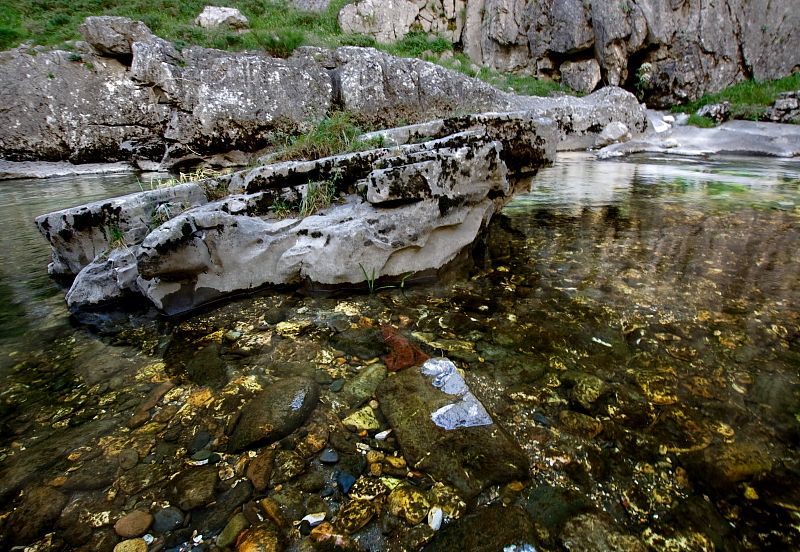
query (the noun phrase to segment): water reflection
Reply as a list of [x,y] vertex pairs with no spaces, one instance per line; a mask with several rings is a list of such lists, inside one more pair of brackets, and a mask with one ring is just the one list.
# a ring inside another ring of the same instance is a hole
[[91,201],[134,192],[140,190],[137,178],[133,175],[98,175],[96,176],[60,177],[43,180],[39,179],[12,180],[0,181],[0,217],[4,225],[0,238],[0,313],[0,340],[9,336],[18,336],[31,329],[31,323],[47,323],[47,319],[59,313],[63,318],[64,314],[60,301],[51,302],[47,300],[64,292],[48,277],[46,268],[50,255],[49,246],[36,230],[33,220],[38,215]]
[[[533,191],[516,197],[493,222],[482,256],[468,277],[455,281],[344,297],[309,297],[269,291],[178,322],[135,319],[120,325],[118,335],[102,339],[68,325],[59,289],[43,275],[48,255],[30,220],[45,211],[136,188],[134,182],[107,177],[90,183],[61,180],[62,189],[90,195],[67,202],[45,182],[22,183],[5,197],[3,213],[20,232],[3,234],[0,262],[15,269],[0,280],[4,312],[0,350],[5,379],[0,406],[0,499],[11,502],[20,489],[51,482],[74,501],[96,499],[113,521],[146,496],[145,504],[163,501],[169,474],[184,469],[193,436],[201,431],[222,444],[244,398],[275,381],[301,373],[323,386],[323,399],[303,435],[330,428],[329,447],[351,446],[353,436],[334,438],[348,407],[349,384],[370,373],[387,347],[379,328],[388,326],[431,356],[444,355],[457,362],[474,394],[523,447],[531,463],[531,482],[484,493],[477,503],[504,501],[527,510],[537,530],[537,550],[560,550],[568,543],[588,550],[594,537],[635,550],[744,550],[799,547],[800,475],[797,447],[800,442],[800,182],[799,162],[756,159],[684,160],[651,158],[598,162],[576,153],[536,176]],[[131,472],[113,472],[95,488],[59,487],[95,462],[115,461],[132,448],[137,451]],[[362,543],[378,549],[410,538],[402,527],[384,534],[368,524]],[[239,455],[221,454],[220,474],[246,462]],[[314,493],[289,480],[284,486],[309,501]],[[281,497],[271,488],[252,497]],[[92,534],[96,537],[111,524],[100,524]],[[36,196],[47,185],[47,199]]]

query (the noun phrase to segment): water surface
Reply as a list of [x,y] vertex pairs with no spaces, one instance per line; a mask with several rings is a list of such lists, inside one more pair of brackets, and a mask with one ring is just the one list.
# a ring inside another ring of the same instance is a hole
[[[0,451],[1,497],[10,502],[19,490],[54,480],[83,465],[82,450],[112,457],[128,447],[138,449],[140,461],[165,478],[185,464],[185,450],[169,444],[176,427],[183,445],[201,428],[222,439],[241,398],[273,381],[298,374],[314,377],[325,389],[317,421],[343,413],[335,381],[353,379],[387,350],[378,328],[389,325],[433,356],[446,356],[457,363],[475,395],[521,445],[531,460],[531,480],[508,497],[505,490],[484,493],[478,503],[507,500],[526,508],[537,526],[537,550],[559,550],[569,538],[578,543],[586,531],[570,520],[586,514],[601,523],[600,533],[634,540],[654,550],[752,550],[800,548],[800,467],[797,456],[800,421],[800,162],[756,158],[704,159],[644,158],[600,162],[573,153],[535,177],[532,192],[519,195],[497,216],[469,274],[451,281],[336,297],[312,297],[269,291],[178,322],[132,318],[104,338],[69,324],[61,290],[45,274],[49,252],[30,221],[43,212],[139,189],[134,179],[121,176],[2,182],[0,205],[7,225],[2,238],[0,369],[4,376]],[[116,498],[110,501],[104,490],[74,490],[72,500],[93,496],[113,520],[135,503],[164,500],[160,484],[134,485],[129,472],[110,479]],[[141,429],[125,426],[149,393],[167,379],[176,385]],[[392,539],[366,527],[362,542],[384,548]],[[236,455],[223,455],[221,466],[237,464]]]

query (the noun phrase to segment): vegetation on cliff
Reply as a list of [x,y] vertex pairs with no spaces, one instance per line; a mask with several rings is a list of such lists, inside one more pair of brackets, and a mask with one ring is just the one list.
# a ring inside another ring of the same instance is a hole
[[[704,95],[700,99],[681,106],[677,106],[672,110],[693,113],[704,106],[725,101],[730,102],[730,114],[732,119],[762,120],[768,107],[774,103],[780,93],[789,91],[800,90],[800,72],[784,78],[770,81],[761,81],[750,80],[735,84],[717,93]],[[715,126],[715,122],[706,117],[691,115],[689,123],[696,126],[705,127]]]

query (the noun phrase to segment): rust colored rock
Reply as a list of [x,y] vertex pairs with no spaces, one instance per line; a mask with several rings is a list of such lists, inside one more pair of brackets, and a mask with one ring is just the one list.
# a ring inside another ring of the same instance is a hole
[[416,346],[409,340],[398,333],[397,329],[391,326],[383,326],[382,331],[383,337],[389,349],[389,353],[383,357],[384,362],[390,372],[396,372],[412,366],[420,365],[430,358],[430,357]]

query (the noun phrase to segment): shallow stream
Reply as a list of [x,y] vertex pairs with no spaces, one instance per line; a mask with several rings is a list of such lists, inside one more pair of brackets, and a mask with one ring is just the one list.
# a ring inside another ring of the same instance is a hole
[[[599,162],[581,154],[565,155],[534,179],[532,192],[518,195],[493,222],[485,244],[476,248],[474,267],[445,282],[418,282],[370,293],[320,297],[268,290],[180,321],[137,315],[115,317],[99,334],[70,322],[60,287],[45,274],[50,250],[31,222],[37,214],[140,189],[131,175],[0,182],[0,299],[0,531],[10,543],[38,542],[39,549],[111,549],[119,539],[112,526],[133,509],[155,512],[165,509],[169,477],[211,454],[219,476],[217,505],[245,475],[252,454],[226,454],[224,443],[244,399],[279,380],[299,375],[313,378],[322,388],[320,404],[303,427],[282,441],[279,448],[302,458],[296,473],[277,460],[271,485],[253,490],[217,521],[212,506],[201,508],[167,531],[150,531],[156,547],[213,549],[216,535],[237,511],[267,496],[288,522],[281,535],[289,550],[308,550],[308,539],[289,523],[323,507],[331,520],[346,502],[340,490],[325,496],[343,472],[368,471],[340,420],[354,405],[341,397],[342,385],[355,380],[389,352],[381,328],[389,327],[431,356],[445,356],[456,362],[475,396],[521,446],[530,460],[530,480],[485,490],[467,505],[469,514],[495,502],[524,512],[534,532],[524,538],[539,550],[799,550],[800,546],[800,162],[753,158],[705,160],[648,157]],[[375,519],[349,537],[362,549],[447,549],[441,538],[388,516],[376,497]],[[63,507],[39,527],[21,527],[11,508],[31,507],[24,498],[41,487],[66,498]],[[508,530],[478,524],[489,548],[510,544]],[[333,467],[313,456],[323,448],[335,448],[343,459]],[[409,473],[411,484],[429,492],[434,483],[425,474]]]

